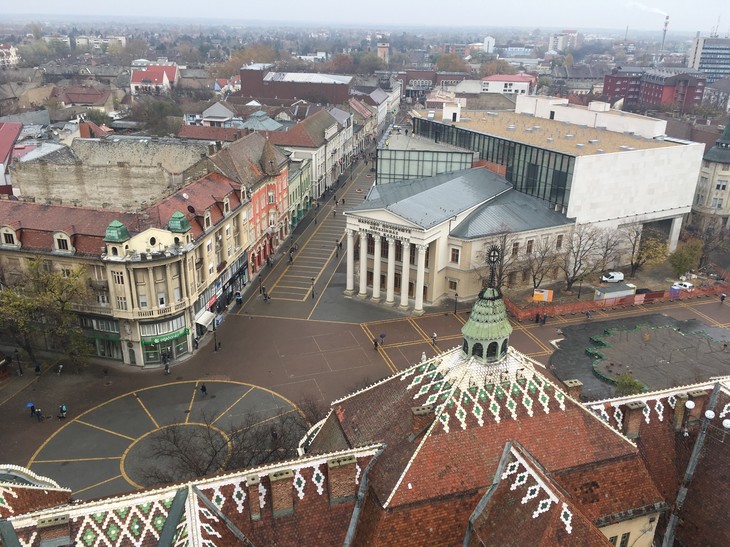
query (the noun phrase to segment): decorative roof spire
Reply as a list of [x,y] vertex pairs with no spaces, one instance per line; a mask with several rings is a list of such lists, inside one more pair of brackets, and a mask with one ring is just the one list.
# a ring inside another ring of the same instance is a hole
[[512,328],[507,318],[506,310],[499,288],[495,288],[495,271],[501,257],[501,252],[498,246],[492,246],[487,253],[490,275],[488,286],[481,291],[474,305],[468,321],[461,330],[464,337],[462,353],[465,358],[474,358],[484,363],[499,361],[506,356],[509,345],[509,338]]

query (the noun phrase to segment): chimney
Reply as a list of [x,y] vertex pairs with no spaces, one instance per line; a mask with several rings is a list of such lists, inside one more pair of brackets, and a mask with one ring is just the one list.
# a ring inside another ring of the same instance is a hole
[[247,496],[250,501],[249,506],[251,521],[257,521],[261,519],[260,505],[259,490],[260,478],[257,476],[250,476],[246,478],[247,492]]
[[564,381],[564,384],[567,389],[568,396],[576,400],[576,401],[580,401],[582,390],[583,383],[576,379],[569,379]]
[[208,155],[212,155],[215,154],[216,149],[215,144],[216,143],[210,143],[207,145]]
[[294,474],[292,470],[283,470],[269,474],[269,478],[271,486],[272,501],[273,517],[275,518],[288,515],[293,513],[293,480]]
[[694,408],[691,408],[686,422],[697,422],[701,420],[704,415],[705,409],[708,399],[708,392],[703,390],[688,391],[689,400],[694,403]]
[[70,520],[68,515],[60,515],[52,517],[38,519],[37,526],[40,544],[61,545],[71,544],[71,539]]
[[412,437],[414,438],[424,432],[432,423],[435,417],[434,406],[432,405],[423,405],[425,406],[412,407],[412,430],[411,428]]
[[356,472],[355,468],[356,460],[355,456],[346,456],[327,461],[328,471],[328,486],[329,490],[330,504],[334,504],[349,501],[355,498],[356,488],[356,481],[355,483]]
[[639,431],[642,419],[643,419],[643,409],[646,405],[641,401],[632,401],[625,405],[624,433],[629,439],[636,439],[639,435]]
[[221,150],[222,146],[222,142],[220,141],[215,141],[215,148],[217,151]]
[[688,396],[684,394],[678,394],[676,397],[676,402],[674,410],[673,419],[673,423],[674,431],[678,432],[682,430],[684,423],[684,417],[686,413],[689,409],[686,409],[685,405],[688,399]]

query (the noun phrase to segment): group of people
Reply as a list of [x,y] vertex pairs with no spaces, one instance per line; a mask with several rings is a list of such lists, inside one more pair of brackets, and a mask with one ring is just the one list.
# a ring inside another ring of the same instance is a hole
[[[28,406],[30,410],[30,418],[36,417],[40,423],[51,416],[44,416],[41,407],[36,407],[34,403],[30,402]],[[57,419],[64,419],[67,417],[67,413],[68,409],[65,403],[60,403],[59,408]]]

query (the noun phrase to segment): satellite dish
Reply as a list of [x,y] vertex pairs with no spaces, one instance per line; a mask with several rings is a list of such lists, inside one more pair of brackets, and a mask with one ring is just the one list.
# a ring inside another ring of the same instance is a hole
[[195,214],[195,209],[192,205],[188,205],[187,208],[187,209],[191,214]]

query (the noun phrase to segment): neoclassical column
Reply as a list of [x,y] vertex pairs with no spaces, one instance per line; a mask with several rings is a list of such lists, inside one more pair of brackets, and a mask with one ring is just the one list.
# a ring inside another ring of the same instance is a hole
[[347,239],[347,263],[346,294],[350,295],[354,293],[354,230],[350,229],[346,229]]
[[392,237],[387,238],[388,244],[388,259],[386,303],[390,304],[394,303],[394,289],[395,267],[396,239]]
[[363,298],[366,297],[367,275],[367,233],[361,230],[360,235],[360,270],[359,291],[358,296]]
[[402,240],[402,262],[401,285],[400,308],[404,309],[408,307],[408,291],[410,271],[410,241],[406,240]]
[[417,249],[417,271],[415,293],[415,306],[414,311],[419,312],[423,312],[423,293],[425,274],[425,261],[427,245],[416,245]]
[[373,285],[372,298],[379,301],[381,289],[380,287],[381,267],[381,254],[382,236],[378,235],[374,235],[373,275]]

